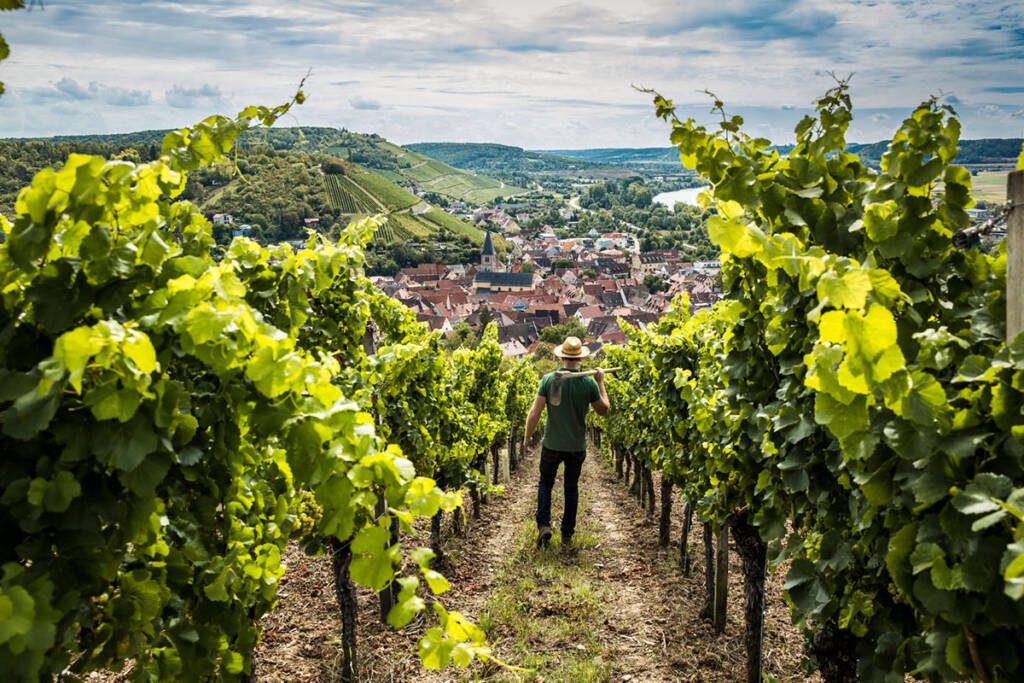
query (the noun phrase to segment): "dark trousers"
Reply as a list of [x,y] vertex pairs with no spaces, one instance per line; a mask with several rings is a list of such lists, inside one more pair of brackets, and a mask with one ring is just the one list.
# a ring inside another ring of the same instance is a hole
[[538,486],[538,502],[536,520],[538,527],[550,526],[552,491],[559,465],[565,462],[564,479],[564,510],[561,525],[562,537],[571,536],[575,531],[578,503],[578,483],[583,463],[586,455],[585,451],[577,452],[555,451],[542,447],[540,459],[540,474]]

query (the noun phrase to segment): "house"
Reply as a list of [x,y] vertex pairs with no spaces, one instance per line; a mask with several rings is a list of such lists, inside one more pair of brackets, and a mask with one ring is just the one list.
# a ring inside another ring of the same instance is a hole
[[498,338],[499,342],[503,342],[515,339],[527,340],[527,345],[537,338],[539,334],[536,326],[531,323],[514,323],[514,324],[501,327],[498,330]]
[[578,302],[571,302],[562,304],[564,314],[566,318],[571,317],[575,315],[577,311],[583,308],[583,303],[576,301]]
[[624,320],[634,327],[642,329],[646,328],[649,325],[658,321],[659,317],[658,315],[650,312],[641,312],[643,311],[627,314],[622,316]]
[[551,311],[541,311],[543,312],[531,313],[522,321],[531,324],[538,330],[558,324],[558,315]]
[[574,314],[577,319],[584,325],[589,325],[592,320],[601,316],[604,314],[600,306],[594,305],[592,306],[587,306],[577,309]]
[[605,291],[600,297],[601,305],[608,308],[614,308],[625,305],[621,292],[617,291]]
[[604,345],[625,344],[627,340],[625,333],[620,330],[616,329],[607,332],[599,337],[599,339]]
[[221,213],[214,213],[211,221],[215,224],[225,225],[229,225],[233,224],[234,220],[233,216],[231,214]]
[[499,342],[499,345],[502,350],[504,356],[520,359],[523,358],[529,354],[529,345],[524,345],[519,339],[514,339],[503,343]]
[[604,234],[599,238],[594,241],[598,249],[608,249],[613,247],[622,248],[628,248],[630,241],[630,237],[626,233],[616,232]]
[[432,331],[439,331],[446,334],[452,331],[453,327],[450,321],[447,317],[422,313],[416,313],[416,319],[420,322],[426,322]]
[[526,292],[534,290],[534,278],[532,273],[513,273],[482,271],[476,274],[473,283],[474,292],[479,293],[502,292]]
[[619,330],[617,317],[613,316],[602,316],[592,319],[587,327],[587,332],[586,336],[589,338],[600,338],[607,333],[614,330],[615,331]]

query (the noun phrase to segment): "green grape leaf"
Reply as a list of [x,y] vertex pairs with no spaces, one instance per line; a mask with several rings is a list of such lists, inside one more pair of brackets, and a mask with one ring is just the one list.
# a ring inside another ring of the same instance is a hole
[[21,586],[14,585],[9,587],[0,588],[0,644],[6,643],[14,637],[27,635],[33,627],[35,616],[34,602],[31,595]]
[[51,512],[63,512],[68,509],[72,500],[80,495],[82,491],[80,484],[75,479],[73,474],[66,470],[60,470],[48,484],[43,501],[44,507]]
[[726,219],[719,216],[713,216],[708,219],[707,225],[708,235],[715,244],[721,247],[723,251],[739,258],[752,256],[762,251],[765,243],[764,234],[756,227],[747,223],[740,218]]
[[435,595],[439,595],[445,592],[451,588],[449,581],[443,575],[436,571],[426,568],[423,572],[424,577],[430,589]]
[[432,560],[436,557],[436,553],[429,548],[423,547],[418,547],[409,552],[409,557],[422,569],[428,569],[431,560]]
[[982,472],[969,484],[952,499],[953,506],[962,513],[968,515],[986,514],[1001,510],[999,501],[1004,499],[1009,495],[1013,485],[1012,480],[1005,476],[986,472]]
[[391,581],[394,575],[394,563],[400,558],[397,546],[390,546],[390,530],[378,526],[359,529],[352,542],[353,559],[349,570],[353,581],[379,592]]
[[456,642],[449,637],[441,627],[432,627],[425,631],[418,645],[418,654],[424,667],[431,670],[440,670],[447,666]]
[[414,577],[400,577],[396,579],[401,587],[395,604],[389,611],[387,618],[388,624],[395,628],[401,628],[407,625],[415,615],[424,609],[426,603],[415,594],[420,582]]
[[413,514],[426,517],[435,515],[441,507],[441,492],[436,486],[433,480],[419,476],[411,482],[406,493],[405,504]]
[[820,299],[836,308],[863,309],[865,305],[868,294],[871,290],[871,280],[869,274],[861,269],[853,269],[840,276],[830,272],[823,275],[819,280],[817,287],[817,292]]

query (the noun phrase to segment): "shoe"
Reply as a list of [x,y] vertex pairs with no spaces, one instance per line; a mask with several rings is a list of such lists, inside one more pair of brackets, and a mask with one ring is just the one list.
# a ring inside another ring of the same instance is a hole
[[542,526],[539,530],[537,541],[537,547],[546,547],[549,543],[553,534],[552,529],[548,526]]
[[564,533],[561,537],[561,544],[563,547],[568,549],[573,547],[574,543],[573,542],[573,534],[565,535]]

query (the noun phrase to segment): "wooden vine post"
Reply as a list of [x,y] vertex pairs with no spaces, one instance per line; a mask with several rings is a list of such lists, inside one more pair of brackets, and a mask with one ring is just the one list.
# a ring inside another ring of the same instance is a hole
[[714,597],[713,624],[716,633],[721,633],[725,631],[728,585],[728,564],[729,560],[728,541],[728,527],[723,525],[717,536],[716,545]]
[[1007,342],[1012,341],[1024,328],[1024,171],[1016,171],[1008,174],[1007,187],[1007,199],[1010,206],[1007,221]]
[[700,613],[701,619],[711,619],[714,608],[715,576],[714,553],[714,540],[713,531],[710,523],[702,523],[703,531],[704,561],[705,575],[705,602]]

